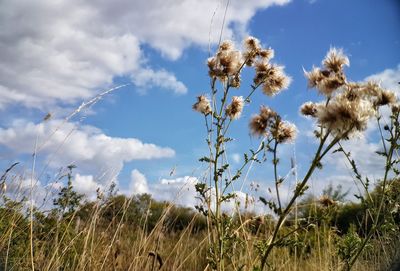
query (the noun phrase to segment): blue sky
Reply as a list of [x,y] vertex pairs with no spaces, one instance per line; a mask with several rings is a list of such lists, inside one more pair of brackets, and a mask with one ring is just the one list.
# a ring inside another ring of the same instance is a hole
[[[221,28],[226,1],[130,1],[120,0],[110,5],[107,1],[34,1],[4,1],[0,2],[0,78],[0,167],[5,170],[13,161],[21,161],[18,171],[29,177],[36,137],[39,145],[45,144],[38,154],[37,172],[44,172],[38,178],[38,189],[52,182],[52,177],[59,168],[73,162],[78,166],[76,186],[82,192],[93,194],[97,186],[106,187],[108,180],[115,177],[123,193],[149,192],[162,199],[172,198],[182,185],[191,178],[198,178],[202,173],[198,158],[207,154],[203,118],[191,109],[197,95],[209,92],[209,81],[205,62],[208,56],[208,45],[211,16],[216,12],[211,29],[211,48],[215,48]],[[295,144],[285,146],[281,152],[283,159],[281,175],[287,174],[290,158],[296,153],[300,175],[308,164],[315,143],[308,135],[313,124],[299,115],[298,109],[301,104],[310,100],[316,101],[322,98],[312,90],[308,90],[302,70],[318,66],[330,47],[341,47],[349,57],[351,64],[346,73],[351,80],[361,81],[370,76],[400,94],[396,81],[400,81],[400,2],[393,0],[378,1],[366,0],[339,1],[271,0],[246,1],[230,0],[223,35],[239,44],[244,37],[252,35],[260,39],[262,44],[275,50],[274,61],[285,66],[285,71],[294,79],[289,88],[274,98],[267,97],[260,92],[256,93],[251,106],[246,107],[241,119],[232,125],[231,134],[236,140],[228,147],[232,157],[257,146],[259,140],[248,135],[248,119],[264,103],[298,126],[299,135]],[[370,157],[378,147],[373,127],[368,130],[365,138],[351,141],[347,144],[360,159],[366,173],[373,177],[380,169],[379,159]],[[316,194],[329,182],[352,186],[351,175],[346,167],[335,158],[327,162],[327,169],[313,179]],[[83,102],[89,100],[102,91],[119,84],[130,84],[106,96],[94,106],[65,123],[61,121]],[[248,182],[259,182],[266,190],[271,180],[270,166],[268,162],[253,169]],[[249,71],[244,78],[239,94],[244,96],[252,79]],[[48,112],[52,113],[52,120],[43,124],[42,119]],[[191,205],[190,197],[186,197],[181,203]],[[173,177],[168,173],[175,167]],[[54,130],[59,131],[49,139]]]

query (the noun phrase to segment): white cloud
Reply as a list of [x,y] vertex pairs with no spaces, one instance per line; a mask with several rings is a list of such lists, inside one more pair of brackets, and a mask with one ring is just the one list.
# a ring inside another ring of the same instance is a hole
[[345,200],[354,200],[354,194],[364,194],[364,190],[360,183],[356,180],[349,174],[345,171],[341,171],[336,174],[325,175],[321,174],[316,175],[310,182],[310,188],[309,193],[310,193],[317,197],[321,196],[324,189],[328,188],[329,185],[331,185],[335,188],[341,185],[343,193],[348,192],[348,194]]
[[95,177],[97,182],[103,183],[107,183],[116,177],[123,167],[124,163],[136,160],[144,160],[173,157],[176,153],[173,149],[143,142],[135,138],[127,138],[111,137],[106,135],[100,130],[92,126],[86,125],[80,127],[73,123],[68,122],[64,123],[60,120],[53,120],[48,122],[35,124],[31,122],[19,121],[14,121],[11,127],[4,129],[0,127],[0,144],[10,149],[17,154],[33,154],[35,143],[37,137],[38,155],[39,158],[46,158],[46,162],[53,168],[75,164],[78,166],[77,170],[88,173],[98,172],[104,175]]
[[131,76],[133,81],[135,85],[139,87],[143,92],[150,88],[159,87],[171,90],[176,94],[187,94],[187,88],[182,82],[178,81],[174,75],[164,70],[155,71],[151,69],[142,69],[137,72]]
[[241,155],[237,153],[235,153],[231,155],[231,157],[234,163],[238,164],[241,160]]
[[92,199],[95,199],[92,197],[95,197],[97,188],[98,189],[103,190],[104,188],[103,186],[95,181],[93,175],[80,175],[78,172],[73,179],[72,184],[75,190],[79,193],[85,194],[87,196]]
[[146,177],[141,172],[136,169],[133,169],[131,173],[131,182],[129,186],[129,194],[138,194],[149,193],[149,190]]
[[196,177],[188,176],[180,177],[173,179],[162,179],[151,188],[152,193],[154,193],[156,199],[173,201],[178,204],[186,206],[191,206],[191,207],[195,206],[198,202],[196,198],[197,194],[195,190],[195,184],[198,183],[198,179]]
[[[115,1],[101,0],[95,1],[62,0],[56,1],[46,0],[30,1],[24,0],[20,1],[6,0],[1,2],[0,18],[0,109],[12,104],[17,104],[48,110],[58,103],[69,104],[92,96],[113,83],[113,78],[117,76],[133,75],[133,82],[140,86],[149,85],[167,89],[179,94],[186,93],[186,86],[171,73],[164,70],[151,70],[140,46],[146,44],[172,59],[177,59],[189,45],[199,45],[204,47],[208,44],[211,18],[213,13],[217,8],[216,15],[213,20],[211,41],[216,43],[222,23],[225,1],[207,0],[203,1],[191,0],[180,1],[168,0],[138,1],[119,0]],[[248,22],[257,10],[276,4],[284,5],[290,0],[256,0],[248,1],[232,0],[225,21],[225,37],[233,36],[234,28],[238,30],[245,28]]]
[[386,69],[383,71],[376,74],[374,74],[365,78],[365,82],[371,80],[380,83],[382,87],[389,89],[397,93],[397,97],[400,98],[400,84],[399,86],[400,78],[400,63],[396,68],[392,69]]
[[[194,186],[199,182],[198,178],[192,176],[188,176],[173,178],[164,178],[154,182],[149,182],[143,173],[135,169],[131,173],[131,181],[129,187],[129,191],[121,191],[124,193],[129,195],[143,193],[150,193],[154,199],[161,201],[168,201],[176,204],[193,208],[196,205],[200,204],[199,196]],[[239,204],[240,210],[253,211],[257,213],[264,213],[268,209],[251,194],[247,194],[241,191],[232,191],[237,196],[228,202],[223,203],[222,208],[224,212],[232,212],[236,210],[237,203]],[[212,197],[212,202],[214,198]]]
[[[367,176],[372,179],[377,179],[383,176],[385,162],[384,158],[376,153],[376,151],[382,151],[382,147],[380,143],[370,142],[365,136],[360,138],[355,138],[348,141],[343,141],[342,145],[345,151],[351,153],[351,158],[354,159],[360,172],[363,176]],[[350,174],[352,171],[349,163],[345,157],[343,153],[335,153],[327,156],[325,161],[334,166],[337,172],[342,172]]]

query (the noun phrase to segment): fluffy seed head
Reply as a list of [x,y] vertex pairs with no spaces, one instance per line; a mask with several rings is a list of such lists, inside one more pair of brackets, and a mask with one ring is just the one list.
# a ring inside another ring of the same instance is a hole
[[400,105],[398,102],[397,104],[393,104],[391,108],[392,112],[392,114],[398,114],[400,111]]
[[267,129],[270,124],[271,124],[272,120],[277,118],[278,116],[276,112],[269,108],[263,105],[260,109],[260,113],[256,115],[253,116],[250,121],[249,126],[252,133],[252,134],[260,136],[268,134],[267,133]]
[[268,122],[264,122],[266,121],[259,115],[253,115],[253,116],[250,121],[249,126],[251,131],[253,135],[262,136],[262,135],[266,135],[266,131],[268,124]]
[[233,76],[238,73],[242,65],[242,56],[240,51],[235,50],[233,42],[228,40],[221,43],[218,51],[215,56],[208,59],[207,63],[209,70],[209,76],[212,78],[217,78],[222,81],[225,81],[229,76]]
[[339,73],[331,73],[329,76],[325,77],[317,83],[317,89],[323,94],[327,96],[331,96],[333,92],[334,92],[339,88],[345,84],[345,78],[343,73],[341,72],[337,72]]
[[312,70],[308,72],[304,70],[304,74],[308,80],[308,88],[313,88],[317,86],[318,82],[320,82],[324,77],[323,73],[322,72],[319,68],[313,67],[313,69]]
[[223,51],[232,50],[234,49],[234,43],[230,40],[226,40],[222,42],[219,47],[219,51]]
[[391,105],[396,103],[397,99],[395,93],[391,91],[387,90],[381,90],[380,94],[377,98],[374,104],[374,105],[378,106]]
[[268,121],[278,116],[278,115],[275,111],[270,108],[266,106],[261,106],[259,115],[265,120]]
[[328,51],[328,52],[325,58],[322,62],[326,69],[335,73],[342,70],[344,65],[349,66],[350,64],[348,57],[344,54],[342,49],[332,48]]
[[257,53],[260,49],[261,50],[260,42],[257,38],[250,36],[251,37],[247,37],[244,41],[244,46],[247,51],[253,51]]
[[207,115],[211,113],[212,112],[211,107],[210,101],[209,100],[206,96],[202,95],[197,97],[197,102],[193,105],[193,109],[198,112],[203,113],[201,114]]
[[231,76],[230,81],[229,83],[231,87],[235,88],[239,88],[241,83],[241,78],[240,73],[235,74],[232,78]]
[[297,133],[297,130],[295,125],[289,122],[285,121],[280,121],[280,119],[278,119],[276,123],[273,125],[271,129],[271,133],[273,137],[277,142],[282,143],[289,142],[293,142],[296,137]]
[[242,96],[234,96],[233,95],[231,104],[228,105],[226,109],[226,115],[231,119],[238,119],[240,116],[243,110],[244,102],[244,100]]
[[256,63],[256,68],[255,66],[256,74],[254,80],[253,80],[256,85],[262,84],[263,93],[269,96],[273,96],[277,94],[282,90],[287,88],[291,82],[291,78],[286,75],[283,70],[285,68],[282,66],[274,65],[269,63],[265,61],[261,61]]
[[310,72],[304,71],[304,73],[308,80],[308,88],[316,88],[323,94],[327,96],[331,96],[333,92],[345,84],[346,80],[344,73],[341,71],[336,72],[332,72],[327,70],[322,70],[319,68],[314,67]]
[[366,129],[368,120],[374,115],[375,111],[370,101],[364,99],[348,100],[344,93],[334,97],[334,99],[326,106],[322,104],[318,104],[316,115],[319,123],[323,126],[331,130],[335,136],[339,136],[343,138],[347,138]]
[[274,50],[270,48],[266,49],[260,50],[258,55],[265,61],[267,61],[271,60],[274,56]]
[[326,207],[333,206],[337,204],[337,202],[332,199],[327,195],[324,195],[320,197],[318,201],[322,206]]
[[365,95],[371,96],[375,96],[375,97],[379,96],[382,89],[381,88],[376,82],[372,81],[369,81],[365,84],[359,84],[360,86],[360,88],[362,88]]
[[314,117],[316,115],[317,111],[317,105],[315,103],[311,102],[306,102],[301,106],[300,111],[303,115],[307,116],[311,116]]
[[252,66],[254,62],[256,57],[261,49],[260,42],[259,40],[253,37],[249,37],[244,40],[244,47],[245,49],[243,53],[243,58],[247,66]]

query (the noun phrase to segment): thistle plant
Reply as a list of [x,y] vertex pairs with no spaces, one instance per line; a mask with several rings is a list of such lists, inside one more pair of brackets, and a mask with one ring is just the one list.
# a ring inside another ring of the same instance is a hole
[[[198,97],[193,109],[204,115],[207,132],[207,143],[209,150],[209,155],[200,159],[200,161],[207,163],[210,173],[209,181],[196,184],[196,189],[203,203],[196,207],[207,216],[211,233],[209,255],[209,265],[216,270],[225,270],[226,262],[237,241],[231,218],[223,214],[222,205],[227,202],[235,199],[235,195],[233,185],[241,179],[243,170],[253,161],[259,161],[257,157],[274,139],[277,145],[294,139],[296,129],[293,124],[283,121],[276,112],[266,106],[262,106],[259,114],[252,117],[250,124],[250,128],[253,134],[262,138],[258,150],[250,150],[250,154],[244,154],[244,161],[242,166],[237,169],[235,174],[230,174],[231,170],[226,155],[226,145],[233,139],[228,136],[230,125],[241,116],[244,107],[251,104],[251,97],[259,87],[266,96],[274,96],[282,90],[287,88],[291,80],[284,72],[284,67],[271,62],[275,52],[270,48],[262,48],[259,40],[253,37],[248,37],[244,42],[244,47],[242,51],[236,50],[232,41],[225,41],[221,43],[215,55],[207,60],[211,87],[210,98],[204,95]],[[255,75],[249,89],[242,92],[243,96],[231,96],[231,90],[241,88],[241,72],[246,67],[255,69]]]
[[[342,141],[361,134],[367,127],[368,122],[377,115],[381,106],[388,105],[393,105],[396,101],[395,94],[389,90],[383,89],[375,82],[366,82],[357,83],[348,81],[344,72],[344,67],[350,64],[348,57],[345,55],[341,49],[331,48],[322,62],[323,68],[314,67],[311,71],[304,73],[308,79],[308,88],[314,88],[325,97],[324,101],[316,103],[308,102],[301,106],[300,111],[303,115],[313,118],[316,122],[317,128],[314,132],[315,136],[319,141],[319,145],[309,168],[302,180],[298,184],[289,202],[280,214],[273,235],[267,241],[261,257],[261,270],[263,270],[267,263],[268,257],[275,244],[279,241],[279,230],[286,219],[298,197],[302,195],[307,188],[308,181],[316,169],[322,167],[322,159],[337,145]],[[364,182],[364,187],[368,187]],[[355,263],[350,261],[350,265]]]
[[[376,118],[382,141],[382,147],[383,151],[378,151],[376,155],[381,155],[385,160],[384,174],[381,180],[380,187],[381,193],[376,197],[372,197],[368,191],[368,177],[364,182],[357,168],[355,161],[350,158],[350,153],[346,153],[342,146],[339,150],[344,153],[350,164],[358,180],[362,183],[366,190],[367,198],[360,195],[359,197],[365,204],[366,208],[370,209],[368,218],[372,221],[372,225],[365,237],[360,243],[359,247],[353,250],[353,254],[347,259],[344,270],[350,270],[363,251],[369,244],[372,238],[377,232],[382,230],[387,227],[392,227],[391,222],[391,218],[387,217],[385,210],[394,205],[391,201],[395,181],[400,175],[399,167],[400,161],[399,155],[400,143],[400,105],[395,103],[396,99],[394,94],[384,90],[382,96],[377,102],[381,105],[389,105],[391,108],[390,122],[382,127],[380,120],[382,117],[377,110]],[[393,177],[393,181],[389,181],[389,176]]]
[[[314,68],[309,72],[304,72],[308,80],[308,88],[314,88],[325,97],[324,101],[316,103],[308,102],[301,106],[300,111],[303,115],[313,118],[316,122],[317,128],[314,132],[315,136],[319,141],[319,145],[309,168],[303,179],[299,182],[288,203],[280,212],[272,237],[269,237],[265,243],[262,252],[260,269],[263,270],[267,263],[268,257],[275,245],[280,242],[279,231],[292,209],[296,199],[302,195],[307,188],[307,184],[315,169],[322,168],[322,159],[337,145],[342,141],[361,134],[367,127],[368,122],[377,115],[381,106],[388,105],[394,105],[396,98],[394,93],[388,90],[382,88],[375,82],[366,82],[357,83],[348,81],[344,72],[344,67],[349,65],[349,59],[340,49],[332,48],[327,54],[322,63],[322,68]],[[351,266],[358,255],[356,253],[349,264]],[[360,245],[360,252],[364,246]],[[387,162],[387,167],[392,163]],[[389,151],[389,157],[393,151]],[[387,173],[385,173],[385,180],[387,177]]]
[[[261,196],[260,200],[269,206],[276,216],[276,221],[272,233],[256,244],[259,254],[259,265],[253,266],[254,270],[264,270],[268,265],[268,258],[274,248],[285,242],[297,230],[296,228],[288,234],[281,234],[281,228],[292,211],[297,200],[308,188],[308,182],[316,169],[322,168],[322,159],[337,146],[341,147],[340,142],[362,134],[366,129],[369,121],[379,115],[379,107],[387,105],[392,106],[393,112],[399,111],[394,92],[381,88],[376,82],[349,82],[343,69],[351,63],[342,50],[334,48],[330,49],[322,63],[322,68],[315,67],[309,72],[305,71],[309,88],[315,88],[325,99],[319,103],[307,102],[301,106],[300,111],[304,116],[314,119],[316,127],[314,134],[319,143],[309,168],[303,178],[299,180],[287,203],[282,202],[280,188],[285,179],[279,176],[278,145],[293,141],[297,132],[295,125],[283,120],[278,113],[266,106],[261,106],[259,114],[252,116],[249,125],[250,130],[253,135],[260,138],[260,144],[258,148],[245,154],[243,164],[232,177],[230,166],[226,157],[226,146],[232,139],[228,136],[231,123],[240,117],[244,107],[251,104],[251,96],[259,87],[266,96],[273,96],[289,86],[290,80],[285,74],[282,67],[270,62],[274,54],[272,49],[263,49],[256,38],[251,37],[244,40],[244,51],[236,50],[232,42],[228,41],[221,43],[216,54],[207,61],[211,85],[211,99],[204,94],[198,97],[193,109],[204,115],[207,131],[207,143],[210,154],[199,160],[208,164],[210,173],[209,181],[198,183],[196,188],[203,203],[197,207],[209,218],[210,239],[209,264],[213,269],[224,270],[227,257],[232,253],[236,240],[231,218],[222,214],[222,204],[235,198],[233,184],[242,179],[242,172],[250,163],[259,162],[258,156],[262,151],[265,155],[270,153],[272,157],[276,199],[268,201]],[[231,96],[231,89],[241,87],[241,72],[246,67],[254,67],[255,73],[251,87],[243,96]],[[385,151],[387,162],[384,183],[387,178],[388,171],[393,168],[392,158],[394,150],[398,148],[398,133],[395,127],[396,119],[392,120],[393,125],[384,129],[391,131],[391,148]],[[364,240],[359,246],[359,250],[347,259],[348,266],[352,266],[368,240]],[[369,182],[362,182],[367,192]],[[378,208],[383,209],[383,200]],[[371,238],[371,233],[366,239]]]

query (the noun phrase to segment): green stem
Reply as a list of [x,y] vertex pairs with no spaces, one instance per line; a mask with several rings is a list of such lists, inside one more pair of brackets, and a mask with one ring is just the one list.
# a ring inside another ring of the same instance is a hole
[[[398,134],[396,128],[395,134],[391,133],[391,142],[389,150],[386,157],[387,157],[386,162],[384,177],[383,179],[382,192],[378,210],[376,214],[374,223],[365,239],[363,241],[356,253],[352,258],[349,264],[349,270],[351,269],[367,244],[372,237],[375,232],[378,228],[380,224],[379,222],[379,218],[381,214],[383,208],[385,197],[387,182],[389,172],[391,168],[393,153],[397,145],[397,141],[400,137],[399,132]],[[383,144],[384,144],[384,139],[382,140]],[[383,136],[381,132],[382,139]],[[393,128],[393,121],[392,126]]]
[[279,209],[279,215],[282,211],[282,207],[280,198],[279,187],[280,182],[278,178],[277,169],[278,160],[277,159],[277,152],[278,142],[276,139],[275,142],[273,150],[273,159],[274,173],[275,183],[275,187],[277,198],[278,205]]
[[217,262],[218,270],[224,270],[224,257],[223,252],[224,248],[223,243],[223,230],[221,218],[221,206],[219,181],[220,181],[218,173],[218,162],[219,160],[221,147],[223,143],[223,137],[222,133],[226,117],[222,117],[229,90],[229,85],[227,81],[225,86],[223,97],[221,101],[221,106],[218,114],[216,118],[217,128],[214,159],[213,160],[213,176],[215,191],[215,211],[217,230],[217,248],[218,248],[215,252],[219,254],[216,260]]
[[280,215],[277,223],[274,230],[273,235],[268,244],[267,249],[261,259],[261,270],[264,270],[268,257],[271,252],[273,247],[279,231],[291,209],[292,205],[294,204],[296,200],[302,193],[302,191],[311,176],[325,154],[336,144],[335,139],[328,145],[322,155],[321,154],[324,145],[330,133],[329,130],[321,140],[317,151],[315,155],[312,163],[302,182],[297,186],[294,194],[290,201],[284,210]]

